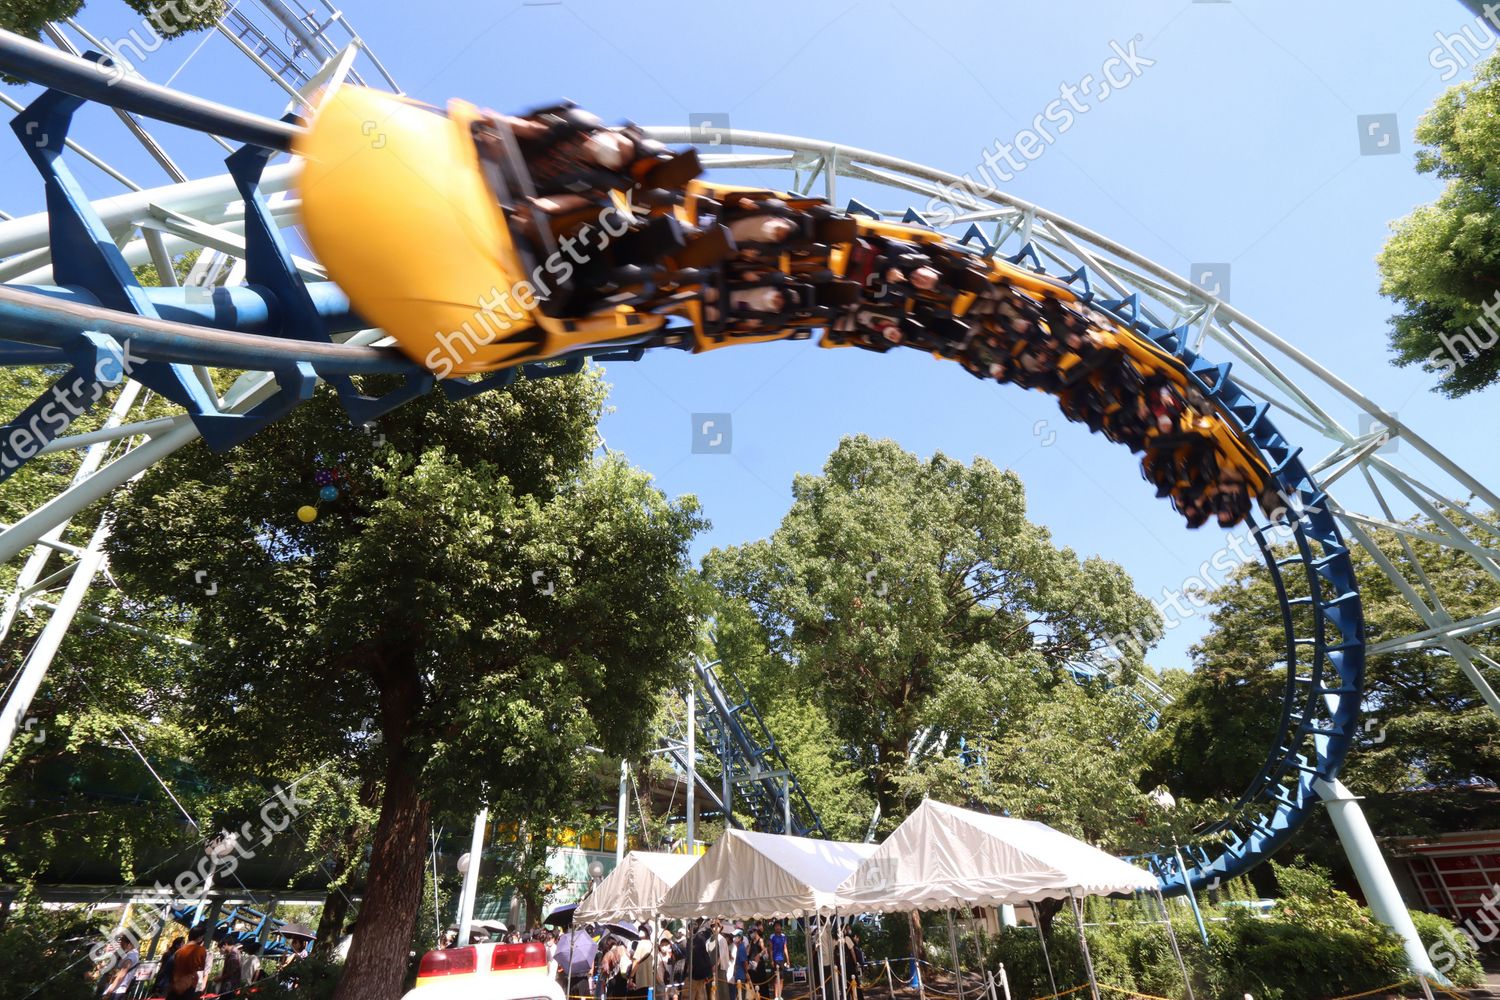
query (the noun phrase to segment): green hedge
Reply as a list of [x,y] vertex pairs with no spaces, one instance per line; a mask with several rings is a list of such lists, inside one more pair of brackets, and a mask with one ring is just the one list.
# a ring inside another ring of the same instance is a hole
[[[1278,869],[1276,874],[1285,895],[1267,917],[1257,917],[1242,907],[1226,907],[1208,924],[1209,946],[1205,948],[1194,921],[1185,911],[1173,914],[1173,924],[1198,1000],[1241,1000],[1247,992],[1259,1000],[1318,1000],[1375,989],[1408,979],[1406,955],[1398,938],[1348,895],[1333,889],[1324,872],[1316,869]],[[1112,906],[1090,906],[1089,920],[1114,920],[1087,928],[1088,945],[1100,983],[1172,999],[1185,997],[1182,978],[1163,925],[1152,921],[1151,902],[1147,901]],[[1044,996],[1052,992],[1036,928],[1005,928],[997,938],[978,941],[991,969],[1003,962],[1016,1000]],[[1430,949],[1444,941],[1453,958],[1445,973],[1457,986],[1477,985],[1483,976],[1472,944],[1443,919],[1426,913],[1413,913],[1420,935]],[[1057,917],[1047,942],[1060,991],[1087,981],[1076,932],[1066,910]],[[964,955],[974,955],[975,942],[969,941]]]

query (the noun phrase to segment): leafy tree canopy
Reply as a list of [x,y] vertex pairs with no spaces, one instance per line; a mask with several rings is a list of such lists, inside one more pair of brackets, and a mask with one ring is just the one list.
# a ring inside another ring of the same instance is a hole
[[1442,196],[1398,221],[1379,259],[1383,293],[1394,299],[1403,310],[1391,318],[1390,342],[1397,366],[1418,365],[1440,376],[1436,388],[1446,395],[1456,397],[1481,389],[1500,379],[1500,350],[1493,349],[1500,340],[1500,55],[1479,64],[1473,80],[1455,86],[1441,96],[1420,122],[1415,135],[1424,148],[1417,156],[1417,169],[1448,182]]
[[[614,720],[651,717],[659,689],[693,639],[685,547],[703,523],[694,500],[670,501],[618,458],[594,458],[604,384],[596,375],[530,381],[455,404],[434,393],[385,417],[376,435],[352,429],[328,391],[225,455],[193,445],[142,475],[116,506],[110,552],[115,574],[134,598],[182,618],[201,651],[184,664],[169,692],[191,698],[183,713],[196,743],[218,767],[265,774],[338,759],[343,774],[383,785],[358,936],[341,996],[385,996],[399,987],[406,945],[420,898],[429,817],[460,821],[484,802],[501,815],[547,816],[558,803],[570,803],[594,745],[615,757],[640,752],[646,729]],[[298,508],[319,505],[317,518],[304,524]]]
[[1026,519],[1024,489],[1018,477],[978,458],[969,466],[940,454],[924,460],[889,442],[860,436],[845,439],[828,459],[822,474],[797,477],[792,506],[775,533],[766,540],[709,553],[704,572],[724,601],[716,618],[723,655],[751,663],[757,697],[812,699],[826,714],[847,761],[868,776],[887,821],[900,819],[902,800],[916,791],[901,778],[932,755],[957,763],[964,736],[1000,742],[1047,698],[1066,662],[1099,654],[1121,633],[1155,634],[1161,625],[1154,609],[1117,565],[1055,546],[1046,530]]

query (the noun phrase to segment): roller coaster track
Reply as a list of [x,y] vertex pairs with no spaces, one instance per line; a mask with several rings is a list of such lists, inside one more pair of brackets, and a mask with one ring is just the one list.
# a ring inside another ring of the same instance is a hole
[[[365,423],[434,386],[434,379],[362,326],[316,262],[294,257],[279,233],[297,212],[296,200],[269,197],[291,188],[296,167],[267,165],[292,140],[295,126],[191,98],[129,78],[105,88],[94,65],[8,36],[0,36],[0,67],[51,87],[12,124],[47,185],[48,214],[0,224],[0,323],[3,363],[68,367],[61,382],[80,401],[123,375],[179,402],[185,412],[166,421],[128,422],[120,410],[103,430],[65,438],[60,427],[40,445],[43,452],[144,440],[96,468],[0,534],[0,558],[8,559],[37,544],[69,551],[56,534],[72,515],[200,435],[210,447],[228,448],[306,399],[319,377],[336,384],[354,423]],[[1482,514],[1500,507],[1500,499],[1424,439],[1290,343],[1171,271],[1055,213],[995,191],[976,191],[954,175],[866,150],[770,133],[734,131],[729,142],[750,152],[708,155],[704,163],[717,170],[786,170],[797,191],[821,190],[834,204],[840,180],[952,207],[963,243],[987,254],[1064,274],[1088,305],[1176,357],[1195,385],[1258,451],[1292,510],[1287,527],[1253,522],[1251,531],[1282,600],[1286,678],[1278,732],[1259,774],[1221,821],[1196,833],[1182,854],[1163,849],[1148,859],[1166,891],[1203,887],[1245,871],[1283,845],[1319,801],[1339,796],[1338,770],[1357,737],[1366,644],[1346,531],[1407,598],[1428,626],[1416,635],[1384,639],[1376,651],[1425,647],[1452,656],[1498,714],[1500,705],[1485,673],[1500,666],[1463,640],[1500,622],[1500,609],[1459,621],[1448,614],[1408,543],[1415,537],[1436,541],[1500,580],[1497,528]],[[228,159],[229,174],[89,203],[67,169],[62,144],[73,111],[87,100],[244,142]],[[203,245],[246,260],[245,282],[212,289],[132,288],[127,267]],[[516,377],[547,377],[576,371],[587,361],[635,361],[649,348],[683,346],[672,337],[610,343],[470,381],[440,383],[449,396],[461,396],[506,384]],[[1377,515],[1358,514],[1328,493],[1327,486],[1355,472],[1380,507]],[[405,375],[405,387],[377,400],[354,393],[348,375],[377,371]],[[1273,424],[1273,413],[1333,445],[1314,462]],[[204,391],[204,367],[247,371],[221,400]],[[1395,437],[1427,464],[1408,472],[1379,451]],[[1420,532],[1397,520],[1386,490],[1436,525]],[[854,206],[867,214],[922,222],[911,208]],[[654,128],[652,136],[672,144],[699,139],[689,128]],[[1368,434],[1347,430],[1349,409],[1373,421]],[[1373,529],[1389,530],[1398,548],[1394,557],[1375,543]],[[1240,371],[1204,359],[1205,347],[1230,354]],[[12,434],[0,459],[0,473],[18,458]],[[76,552],[86,587],[92,546]],[[11,708],[0,725],[14,727],[21,717]]]
[[718,759],[721,782],[718,789],[703,778],[701,766],[690,758],[682,732],[671,732],[663,739],[661,748],[679,772],[697,782],[699,791],[730,826],[739,826],[735,812],[748,813],[754,830],[808,837],[827,837],[821,821],[743,685],[718,662],[694,658],[694,712],[702,747]]

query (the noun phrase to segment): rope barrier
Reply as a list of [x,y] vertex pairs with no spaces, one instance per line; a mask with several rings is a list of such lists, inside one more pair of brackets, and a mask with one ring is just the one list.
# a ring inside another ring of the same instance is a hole
[[[1413,984],[1416,980],[1405,980],[1373,989],[1330,998],[1326,1000],[1354,1000],[1396,990]],[[883,966],[891,981],[905,987],[913,986],[918,976],[904,977],[894,973],[889,959],[860,963],[862,967]],[[1173,1000],[1169,998],[1127,989],[1101,982],[1098,988],[1138,1000]],[[924,980],[924,993],[946,1000],[958,1000],[961,993],[933,988],[930,980]],[[1085,983],[1064,991],[1037,998],[1037,1000],[1058,1000],[1088,988],[1089,984]],[[909,961],[945,973],[951,973],[950,969],[920,958],[910,959],[897,960],[904,963]],[[1434,987],[1454,1000],[1467,1000],[1466,995],[1432,982]],[[783,1000],[805,1000],[813,995],[810,991],[803,995],[783,994]],[[567,995],[565,1000],[600,1000],[596,995]],[[679,989],[679,995],[691,988],[685,983],[668,984]],[[716,978],[704,981],[716,985],[732,981]],[[895,985],[891,986],[891,994],[895,994]],[[762,1000],[766,997],[762,990]]]
[[1162,997],[1158,996],[1125,989],[1100,982],[1098,984],[1099,988],[1122,994],[1140,1000],[1171,1000],[1171,998]]
[[1065,997],[1083,990],[1089,988],[1089,984],[1085,983],[1064,991],[1039,998],[1037,1000],[1058,1000],[1058,998]]
[[[1405,980],[1362,992],[1330,998],[1327,1000],[1352,1000],[1392,991],[1411,984],[1415,980]],[[1100,989],[1106,990],[1139,1000],[1171,1000],[1173,999],[1122,988],[1101,982],[1098,985]],[[1442,990],[1458,1000],[1467,1000],[1461,995],[1448,990]],[[1074,992],[1084,987],[1078,987],[1067,992]],[[1067,994],[1055,994],[1056,998]],[[1042,998],[1042,1000],[1051,1000],[1051,998]]]
[[1340,997],[1330,998],[1330,1000],[1356,1000],[1356,998],[1369,996],[1401,988],[1414,982],[1414,980],[1403,980],[1386,986],[1358,993],[1348,994]]

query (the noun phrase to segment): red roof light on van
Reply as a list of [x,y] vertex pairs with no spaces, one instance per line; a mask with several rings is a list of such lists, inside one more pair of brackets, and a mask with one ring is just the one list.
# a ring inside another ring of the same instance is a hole
[[462,947],[429,951],[422,957],[418,974],[419,978],[466,974],[471,974],[477,972],[477,950],[472,947]]
[[507,971],[531,968],[544,968],[547,964],[546,947],[537,941],[522,944],[502,944],[495,947],[493,952],[491,966],[491,971]]

